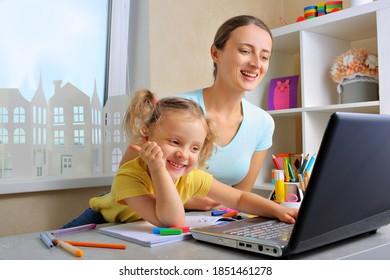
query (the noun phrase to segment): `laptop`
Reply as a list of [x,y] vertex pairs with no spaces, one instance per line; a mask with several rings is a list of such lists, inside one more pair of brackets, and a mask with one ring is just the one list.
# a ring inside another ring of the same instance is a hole
[[[294,225],[288,225],[277,220],[258,217],[246,219],[199,228],[190,229],[193,237],[198,240],[276,257],[286,257],[326,245],[364,233],[375,233],[377,229],[390,223],[390,182],[389,178],[390,166],[390,116],[386,115],[336,112],[332,114],[327,124],[307,188],[305,195],[301,203],[299,214]],[[282,233],[277,235],[262,237],[263,231],[270,231],[274,227],[282,227]],[[265,230],[261,229],[265,224],[269,229]]]

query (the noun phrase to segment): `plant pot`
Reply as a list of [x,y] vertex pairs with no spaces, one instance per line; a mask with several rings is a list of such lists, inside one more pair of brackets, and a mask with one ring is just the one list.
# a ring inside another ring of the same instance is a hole
[[357,79],[354,81],[350,81],[347,83],[338,85],[339,101],[340,104],[359,102],[375,101],[379,100],[378,85],[378,81],[364,81]]

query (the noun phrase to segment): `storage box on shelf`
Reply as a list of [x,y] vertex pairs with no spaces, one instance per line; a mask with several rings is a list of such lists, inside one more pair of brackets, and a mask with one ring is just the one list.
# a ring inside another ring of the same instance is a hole
[[[267,110],[267,101],[269,81],[273,78],[295,75],[300,75],[300,87],[298,97],[298,108],[290,109],[269,111],[275,121],[275,132],[272,146],[265,161],[256,183],[256,188],[271,189],[271,171],[274,167],[270,155],[283,152],[312,154],[318,151],[326,125],[331,114],[337,111],[390,114],[390,82],[388,78],[390,74],[390,41],[387,28],[390,24],[390,1],[380,0],[371,3],[350,8],[330,14],[285,26],[272,30],[274,42],[270,68],[263,82],[255,92],[247,94],[247,99]],[[363,47],[378,53],[379,75],[379,100],[375,101],[340,104],[336,88],[337,84],[330,78],[329,71],[334,59],[340,54],[354,47]]]

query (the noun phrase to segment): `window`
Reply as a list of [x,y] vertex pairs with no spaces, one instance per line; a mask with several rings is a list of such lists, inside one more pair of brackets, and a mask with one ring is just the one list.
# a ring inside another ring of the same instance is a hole
[[64,146],[64,130],[54,130],[54,145],[57,146]]
[[73,118],[74,124],[83,124],[84,122],[84,108],[81,106],[76,106],[74,107],[73,108],[73,114],[74,120]]
[[119,112],[115,112],[114,115],[114,125],[120,125],[121,123],[121,117]]
[[0,124],[5,123],[3,124],[8,123],[8,112],[7,108],[3,107],[0,107]]
[[24,108],[20,107],[16,107],[14,110],[14,123],[25,123],[25,112]]
[[85,142],[84,134],[84,130],[80,129],[81,130],[76,129],[75,131],[74,129],[74,145],[79,146],[84,146]]
[[18,129],[15,129],[14,134],[14,138],[13,136],[14,142],[14,144],[25,144],[26,142],[25,136],[25,132],[24,129],[20,128],[16,128]]
[[[111,102],[111,107],[104,106],[109,102],[108,97],[124,95],[129,93],[128,52],[130,0],[17,0],[2,0],[0,4],[0,60],[2,64],[0,71],[0,193],[12,193],[10,181],[1,182],[1,178],[63,177],[63,186],[83,187],[83,182],[92,182],[81,178],[93,177],[99,173],[108,173],[104,180],[91,180],[105,185],[111,181],[123,153],[127,146],[126,139],[116,143],[111,140],[107,146],[103,137],[109,135],[108,140],[114,135],[112,123],[121,123],[120,117],[113,118],[115,112],[119,111],[119,117],[124,113],[125,99]],[[27,180],[28,185],[21,182],[25,191],[33,190],[51,189],[41,181]],[[112,163],[113,149],[117,150],[114,165]],[[106,127],[106,116],[109,116],[110,127]],[[73,179],[80,176],[80,185]],[[69,182],[65,182],[70,177],[74,178]],[[57,183],[55,188],[62,188]]]
[[0,144],[8,144],[8,133],[7,129],[3,128],[0,128]]
[[63,125],[64,123],[64,109],[61,107],[55,107],[54,110],[54,125]]
[[120,161],[122,157],[122,153],[120,149],[116,148],[115,147],[112,153],[112,171],[114,172],[118,169]]
[[118,143],[119,143],[121,139],[120,135],[121,136],[120,130],[119,129],[115,129],[114,132],[113,138],[113,142]]

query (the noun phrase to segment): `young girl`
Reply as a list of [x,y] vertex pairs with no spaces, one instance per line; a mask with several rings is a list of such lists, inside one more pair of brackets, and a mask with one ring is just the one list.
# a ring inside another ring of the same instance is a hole
[[[258,195],[232,188],[217,181],[208,173],[199,169],[204,166],[206,160],[212,153],[216,136],[212,122],[205,118],[203,111],[197,103],[190,100],[178,97],[164,98],[158,101],[150,91],[146,90],[138,91],[133,101],[126,112],[124,125],[127,133],[133,140],[132,149],[138,152],[139,156],[133,160],[127,162],[120,167],[114,179],[110,193],[90,199],[90,208],[103,216],[102,222],[130,222],[143,219],[159,227],[185,226],[185,211],[183,205],[190,199],[197,196],[202,197],[208,196],[228,207],[247,213],[276,218],[289,223],[294,223],[297,215],[297,209],[290,209],[279,205]],[[96,222],[82,219],[82,223]],[[80,225],[76,220],[70,226]]]

